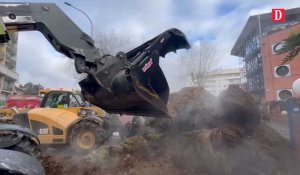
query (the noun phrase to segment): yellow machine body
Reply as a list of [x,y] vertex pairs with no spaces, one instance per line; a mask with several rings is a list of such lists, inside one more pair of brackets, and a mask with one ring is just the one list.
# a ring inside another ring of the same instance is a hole
[[30,122],[30,127],[34,132],[38,134],[38,138],[40,139],[41,144],[46,144],[65,143],[67,142],[66,138],[67,138],[69,128],[82,119],[82,118],[78,116],[79,115],[75,113],[68,110],[61,109],[41,108],[35,108],[37,109],[33,109],[28,112],[28,118]]
[[81,107],[79,103],[74,106],[69,107],[71,102],[67,104],[56,104],[53,106],[47,106],[47,104],[51,98],[51,94],[55,94],[55,96],[60,98],[61,95],[75,97],[76,93],[72,91],[62,90],[44,90],[39,93],[44,96],[40,108],[31,109],[27,112],[23,113],[19,113],[14,116],[14,122],[20,125],[31,128],[38,136],[40,140],[41,144],[64,144],[68,142],[69,131],[72,126],[78,122],[85,119],[87,115],[88,116],[92,116],[100,118],[104,117],[106,115],[105,111],[98,107],[92,106],[82,106]]

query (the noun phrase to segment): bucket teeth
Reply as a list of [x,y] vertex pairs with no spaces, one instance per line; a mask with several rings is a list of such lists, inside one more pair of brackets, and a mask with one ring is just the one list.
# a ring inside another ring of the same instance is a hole
[[[167,105],[169,96],[169,87],[164,74],[159,65],[159,58],[164,57],[167,53],[175,51],[179,49],[184,49],[191,48],[184,34],[177,29],[170,29],[148,41],[136,48],[126,53],[121,60],[118,55],[115,57],[111,56],[108,60],[107,57],[102,64],[98,66],[95,72],[79,83],[81,87],[85,99],[98,106],[110,113],[114,113],[156,117],[168,117]],[[124,61],[124,57],[127,59]]]

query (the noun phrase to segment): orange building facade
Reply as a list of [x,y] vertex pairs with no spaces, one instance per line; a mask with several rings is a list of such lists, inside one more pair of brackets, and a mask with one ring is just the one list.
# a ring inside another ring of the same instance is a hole
[[282,53],[281,48],[284,43],[283,40],[290,36],[291,34],[300,32],[300,24],[298,24],[270,34],[262,38],[262,43],[261,47],[263,68],[264,79],[265,95],[265,101],[277,101],[286,99],[292,97],[296,97],[292,89],[292,85],[294,81],[300,77],[300,57],[299,55],[292,61],[286,64],[282,64],[282,61],[286,55],[285,53]]
[[241,33],[237,39],[231,51],[231,55],[239,57],[241,74],[241,82],[244,88],[255,97],[256,101],[266,102],[283,100],[291,97],[295,97],[292,87],[293,82],[300,77],[300,56],[298,56],[291,62],[285,65],[281,65],[282,61],[285,57],[285,53],[282,53],[283,40],[289,37],[292,33],[296,33],[300,32],[300,8],[285,9],[285,22],[272,22],[272,13],[261,14],[250,16],[245,25]]

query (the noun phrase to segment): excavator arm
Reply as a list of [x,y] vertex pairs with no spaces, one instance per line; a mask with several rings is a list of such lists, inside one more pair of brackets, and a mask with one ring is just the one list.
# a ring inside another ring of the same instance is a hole
[[177,29],[170,29],[162,33],[138,47],[126,53],[120,51],[116,56],[108,55],[100,55],[99,49],[95,47],[93,39],[82,31],[70,18],[54,4],[50,3],[0,3],[0,42],[4,43],[9,41],[9,37],[8,33],[13,32],[37,30],[41,32],[56,50],[70,58],[75,60],[75,68],[78,73],[87,73],[86,78],[79,82],[83,96],[86,100],[102,108],[110,113],[128,114],[158,117],[164,117],[168,116],[167,105],[169,94],[169,89],[167,81],[159,65],[159,61],[160,57],[164,57],[169,52],[184,48],[188,49],[190,46],[184,34]]
[[[83,59],[87,62],[93,63],[94,62],[101,57],[98,50],[94,45],[94,40],[88,35],[83,32],[69,17],[54,4],[48,3],[0,3],[0,15],[2,19],[2,28],[7,30],[5,32],[34,31],[40,31],[55,49],[59,52],[65,55],[70,58],[79,59],[79,58]],[[77,72],[81,73],[84,72],[84,68],[77,63],[79,67],[76,67]],[[8,41],[4,39],[9,37],[8,35],[1,37],[3,43]]]

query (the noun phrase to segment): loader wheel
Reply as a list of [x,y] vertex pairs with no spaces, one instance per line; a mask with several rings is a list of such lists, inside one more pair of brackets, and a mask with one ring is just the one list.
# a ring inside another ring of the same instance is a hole
[[31,138],[24,136],[21,141],[17,144],[6,149],[22,152],[32,156],[38,159],[41,157],[41,151],[39,147],[36,143],[36,142],[31,139]]
[[83,152],[88,151],[94,150],[95,149],[102,145],[105,141],[105,129],[100,125],[94,122],[90,121],[81,121],[74,126],[70,132],[69,141],[71,146],[74,150]]

